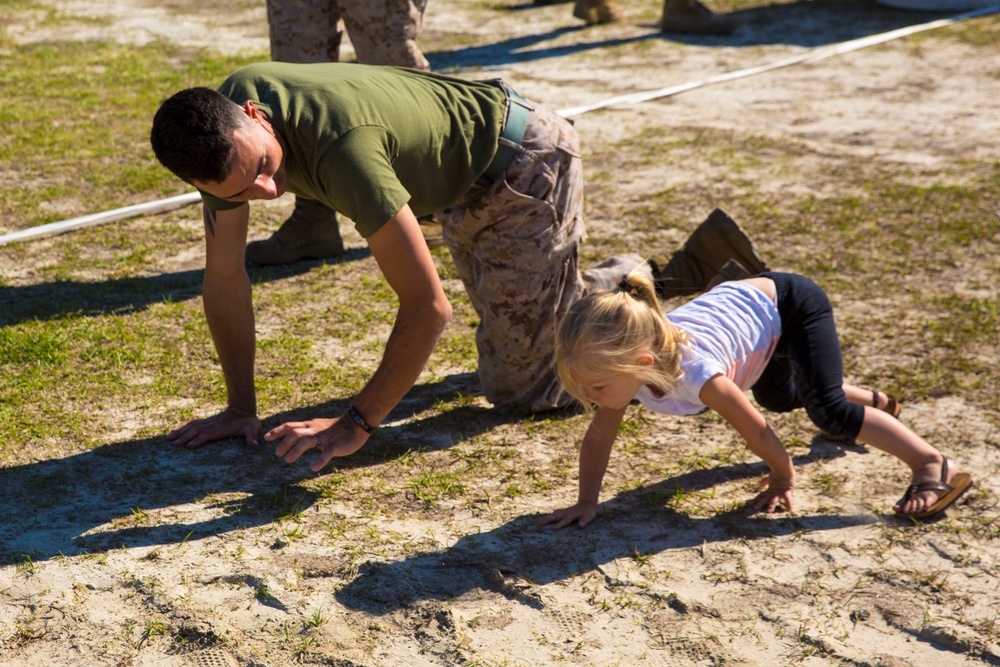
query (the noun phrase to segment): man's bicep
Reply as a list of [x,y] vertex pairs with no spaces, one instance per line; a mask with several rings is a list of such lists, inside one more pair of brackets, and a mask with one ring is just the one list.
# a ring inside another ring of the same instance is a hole
[[435,266],[421,233],[416,219],[408,205],[404,205],[402,209],[366,240],[387,281],[403,304],[411,300],[421,300],[431,298],[443,292]]

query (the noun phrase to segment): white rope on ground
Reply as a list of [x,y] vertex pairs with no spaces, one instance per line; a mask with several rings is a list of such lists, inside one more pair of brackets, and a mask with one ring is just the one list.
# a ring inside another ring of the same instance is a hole
[[29,239],[107,223],[139,215],[163,212],[188,205],[201,200],[199,192],[192,192],[156,201],[134,205],[30,228],[6,234],[0,237],[0,245]]
[[[880,44],[922,32],[952,25],[968,19],[1000,13],[1000,5],[992,5],[950,17],[849,41],[813,49],[804,53],[761,66],[735,71],[680,85],[609,98],[592,104],[573,107],[557,111],[561,116],[570,117],[617,105],[630,105],[674,95],[698,88],[747,77],[797,64],[819,60]],[[107,223],[139,215],[159,213],[200,201],[199,193],[193,192],[169,198],[26,229],[0,236],[0,245]]]
[[632,105],[677,94],[702,87],[747,77],[792,65],[819,60],[880,44],[914,34],[955,24],[968,19],[994,14],[1000,12],[1000,5],[993,5],[950,17],[853,40],[816,48],[799,55],[787,58],[768,64],[718,75],[702,80],[650,91],[646,91],[609,98],[592,104],[573,107],[557,111],[561,115],[570,117],[615,105]]

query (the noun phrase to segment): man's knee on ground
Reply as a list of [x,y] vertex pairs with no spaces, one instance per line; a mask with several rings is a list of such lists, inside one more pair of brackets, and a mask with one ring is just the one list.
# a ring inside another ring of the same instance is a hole
[[485,377],[480,370],[480,379],[483,386],[485,396],[495,407],[518,414],[527,415],[566,407],[573,402],[572,397],[564,391],[555,375],[535,382],[509,382],[510,377]]

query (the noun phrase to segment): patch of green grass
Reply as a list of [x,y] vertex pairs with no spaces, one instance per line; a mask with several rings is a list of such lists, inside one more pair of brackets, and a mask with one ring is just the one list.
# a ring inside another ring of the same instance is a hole
[[458,497],[467,490],[467,484],[455,473],[432,470],[428,469],[421,472],[417,476],[410,478],[410,487],[415,497],[432,506],[444,499],[450,499]]
[[[149,123],[160,101],[176,90],[191,85],[218,85],[227,74],[250,59],[201,54],[178,63],[181,53],[170,47],[156,44],[139,47],[109,43],[79,42],[40,43],[16,45],[7,37],[0,38],[0,121],[5,126],[6,139],[0,142],[0,166],[17,174],[0,182],[0,214],[20,227],[28,227],[101,210],[177,192],[183,185],[156,163],[148,143]],[[50,11],[46,22],[55,23],[65,19]],[[32,3],[18,3],[17,10],[36,9]]]

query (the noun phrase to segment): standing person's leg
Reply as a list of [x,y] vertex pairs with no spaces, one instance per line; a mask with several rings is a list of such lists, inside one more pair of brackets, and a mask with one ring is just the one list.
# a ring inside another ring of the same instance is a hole
[[[340,13],[334,0],[266,0],[272,61],[303,63],[336,62],[338,58],[343,32]],[[296,197],[295,206],[291,215],[269,239],[248,243],[246,251],[246,261],[258,265],[290,263],[301,259],[323,259],[337,257],[343,253],[343,244],[336,213],[324,205],[312,200]]]
[[613,4],[612,0],[576,0],[573,11],[573,17],[584,20],[587,25],[603,24],[617,21],[621,15],[617,7]]
[[391,65],[430,70],[430,65],[417,45],[416,40],[420,32],[427,0],[337,0],[359,63],[377,65]]
[[269,27],[271,61],[296,63],[338,62],[343,31],[340,13],[335,0],[267,0],[267,15]]
[[[417,45],[416,40],[420,33],[427,0],[337,0],[349,35],[356,52],[357,61],[364,64],[400,66],[430,71],[431,66]],[[441,226],[435,215],[426,215],[418,219],[423,237],[429,248],[440,247],[443,243]]]

